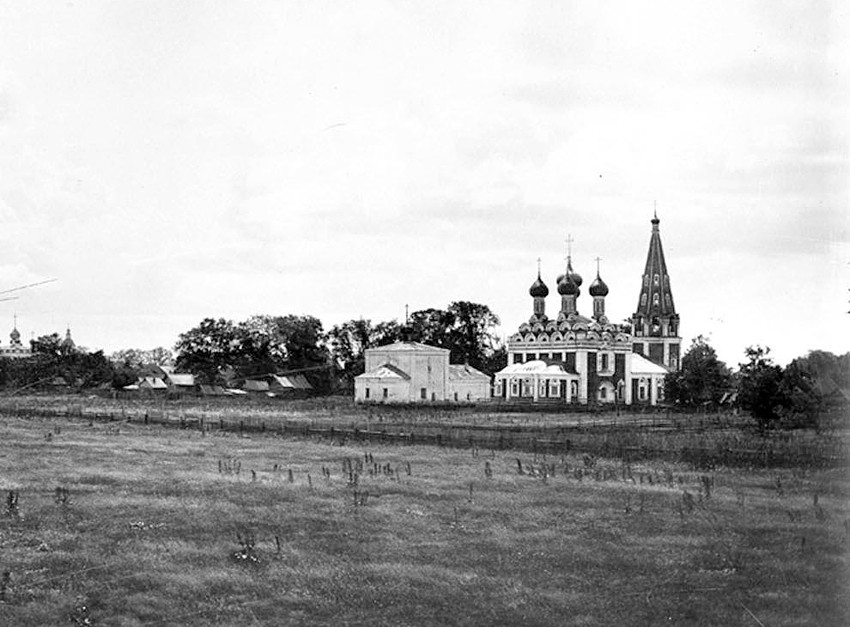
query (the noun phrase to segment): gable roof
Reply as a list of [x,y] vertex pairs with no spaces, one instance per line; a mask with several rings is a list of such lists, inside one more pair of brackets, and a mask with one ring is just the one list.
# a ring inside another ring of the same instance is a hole
[[638,353],[631,353],[631,371],[633,375],[659,375],[657,374],[665,375],[669,373],[668,369],[647,359]]
[[268,381],[260,380],[250,379],[245,381],[244,385],[242,386],[243,390],[247,391],[258,392],[265,392],[269,391],[270,387]]
[[573,370],[568,368],[565,362],[554,362],[548,363],[543,360],[532,360],[522,363],[517,363],[508,365],[498,373],[507,375],[516,374],[520,375],[525,374],[547,374],[551,375],[566,374],[576,375],[577,373]]
[[161,378],[157,377],[150,376],[146,376],[141,378],[137,383],[139,388],[150,389],[158,389],[163,390],[167,389],[167,385]]
[[296,374],[292,375],[270,375],[270,382],[272,386],[276,385],[288,389],[310,390],[314,389],[307,379],[304,374]]
[[384,364],[370,371],[357,376],[356,379],[397,379],[410,380],[410,376],[396,366],[389,364]]
[[195,384],[195,380],[194,375],[185,373],[168,373],[167,378],[170,385],[177,386],[186,386],[193,387]]
[[466,364],[461,364],[459,365],[449,365],[449,371],[448,375],[450,380],[465,380],[470,381],[479,380],[490,382],[490,376]]
[[367,352],[371,351],[376,352],[392,351],[393,352],[408,352],[423,351],[445,353],[450,353],[449,349],[446,349],[418,342],[408,341],[399,341],[392,344],[366,349]]

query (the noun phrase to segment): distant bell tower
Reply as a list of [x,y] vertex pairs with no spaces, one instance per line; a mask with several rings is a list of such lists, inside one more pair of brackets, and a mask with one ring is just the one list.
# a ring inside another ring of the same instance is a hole
[[632,317],[633,333],[633,352],[641,354],[649,359],[674,371],[680,369],[680,355],[681,339],[679,335],[679,317],[675,310],[669,277],[660,237],[658,216],[654,213],[649,249],[642,280],[638,304],[636,312]]

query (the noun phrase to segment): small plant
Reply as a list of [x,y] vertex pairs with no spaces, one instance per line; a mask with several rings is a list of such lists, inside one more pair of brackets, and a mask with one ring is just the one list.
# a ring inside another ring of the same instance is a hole
[[7,497],[7,504],[6,513],[8,517],[15,518],[20,518],[19,497],[19,492],[16,490],[9,490]]
[[61,486],[55,487],[54,496],[55,503],[64,507],[69,504],[70,496],[70,492],[68,488]]
[[7,600],[7,596],[10,590],[11,575],[11,571],[4,571],[0,580],[0,603],[5,603]]
[[89,614],[89,607],[85,604],[83,599],[78,599],[73,609],[69,618],[72,624],[82,627],[87,627],[94,624]]
[[243,533],[237,531],[237,541],[241,548],[232,554],[234,561],[252,564],[258,564],[260,560],[256,553],[256,539],[253,531],[247,530]]

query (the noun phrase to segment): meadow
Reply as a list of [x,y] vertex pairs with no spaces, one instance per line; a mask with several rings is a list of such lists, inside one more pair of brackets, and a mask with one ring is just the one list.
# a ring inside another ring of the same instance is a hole
[[850,617],[847,584],[850,537],[850,484],[845,467],[715,468],[708,470],[661,460],[627,461],[584,453],[547,454],[480,447],[454,448],[329,440],[264,432],[182,429],[151,423],[0,414],[0,625],[30,625],[845,625]]

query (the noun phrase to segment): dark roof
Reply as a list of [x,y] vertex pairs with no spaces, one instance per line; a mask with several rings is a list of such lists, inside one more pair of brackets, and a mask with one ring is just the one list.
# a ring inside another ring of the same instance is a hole
[[[652,230],[649,248],[644,272],[642,276],[641,287],[636,314],[646,317],[675,315],[675,310],[667,267],[660,238],[659,225],[660,220],[655,216],[652,221]],[[654,296],[658,295],[658,305],[654,304]],[[655,281],[656,275],[658,279],[657,285]]]

